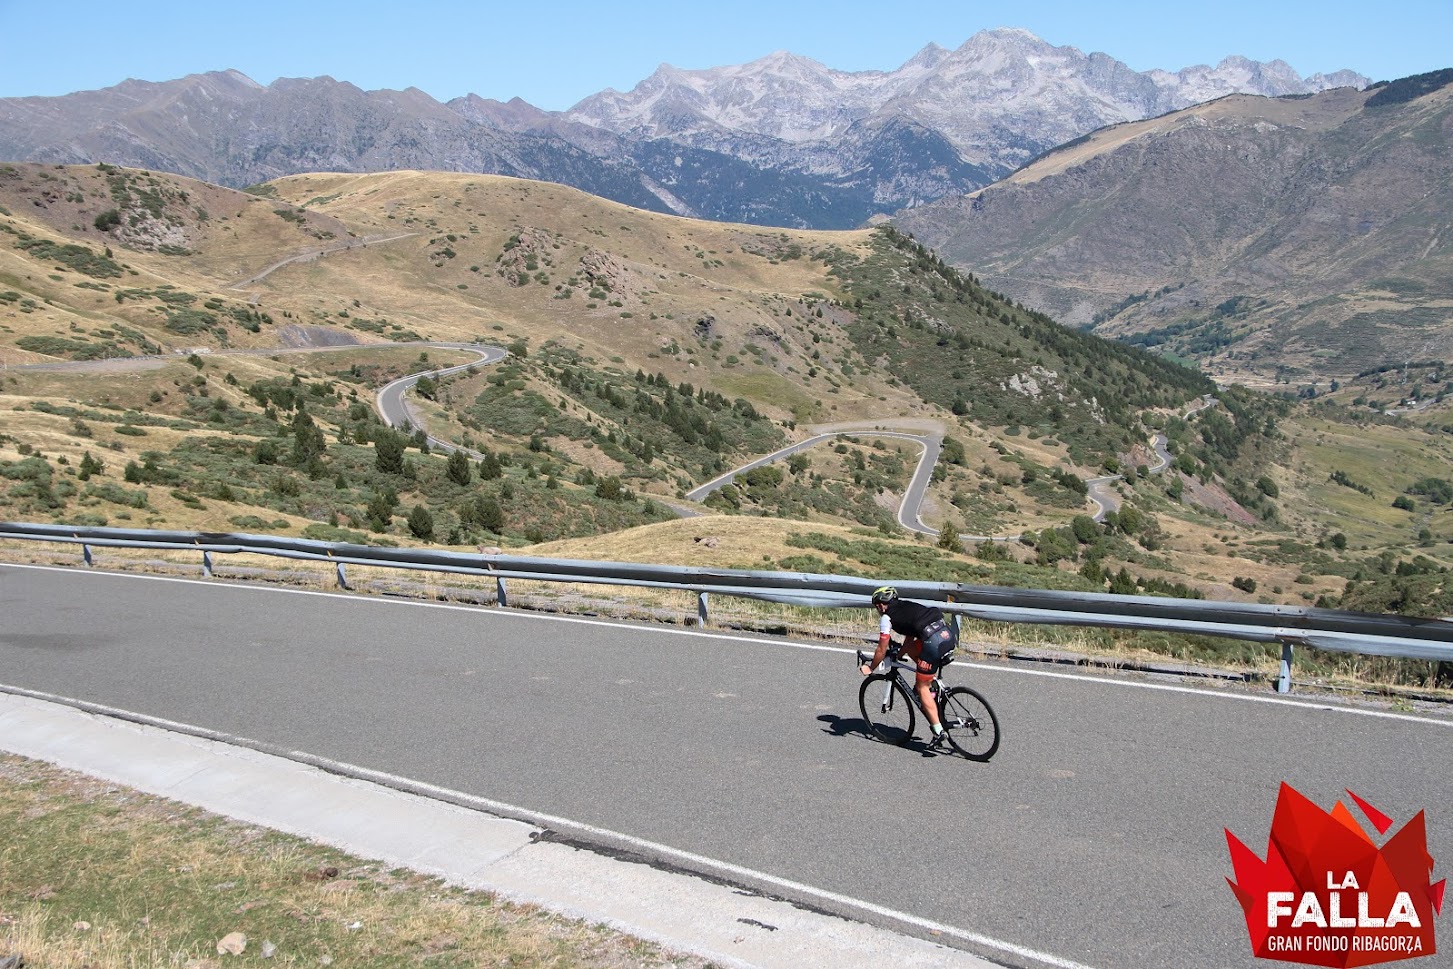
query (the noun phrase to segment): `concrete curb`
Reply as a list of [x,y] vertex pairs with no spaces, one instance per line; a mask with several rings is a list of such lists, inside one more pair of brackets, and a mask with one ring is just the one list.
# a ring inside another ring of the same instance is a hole
[[542,839],[543,828],[336,774],[268,753],[89,712],[54,702],[0,691],[0,749],[172,799],[236,819],[326,843],[356,855],[440,877],[450,883],[545,907],[732,967],[791,969],[806,965],[861,969],[892,965],[912,969],[992,969],[993,965],[968,953],[822,913],[728,885]]

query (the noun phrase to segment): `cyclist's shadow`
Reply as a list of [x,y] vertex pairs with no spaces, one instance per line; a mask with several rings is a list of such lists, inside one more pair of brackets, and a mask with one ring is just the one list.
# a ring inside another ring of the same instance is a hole
[[[818,721],[824,724],[823,731],[835,737],[855,737],[874,743],[884,743],[874,735],[868,722],[861,718],[840,717],[834,714],[824,714],[817,717]],[[945,751],[931,749],[927,742],[915,736],[900,746],[905,750],[917,752],[923,756],[934,757],[945,755]]]

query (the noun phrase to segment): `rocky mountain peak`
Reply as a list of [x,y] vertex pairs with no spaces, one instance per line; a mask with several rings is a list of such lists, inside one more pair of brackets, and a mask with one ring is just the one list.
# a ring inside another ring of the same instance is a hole
[[[1313,375],[1350,374],[1384,363],[1453,356],[1453,329],[1443,308],[1453,296],[1453,242],[1428,227],[1445,226],[1453,209],[1453,86],[1440,87],[1436,71],[1366,92],[1342,86],[1300,99],[1232,95],[1152,119],[1093,133],[981,191],[900,213],[896,223],[952,262],[969,267],[992,287],[1059,320],[1198,359],[1221,374],[1251,374],[1268,380],[1291,365]],[[1263,67],[1241,59],[1202,69],[1205,77],[1246,76]],[[1369,151],[1368,145],[1395,145],[1397,149]]]
[[1078,49],[1071,47],[1056,48],[1033,33],[1021,28],[1006,27],[979,31],[962,44],[954,53],[962,56],[975,57],[1002,55],[1022,57],[1055,52],[1066,52],[1078,56],[1084,56]]
[[929,43],[921,49],[902,66],[917,70],[930,70],[937,66],[951,52],[935,43]]
[[[1274,96],[1321,91],[1324,82],[1309,82],[1283,61],[1261,63],[1236,55],[1213,67],[1202,65],[1176,72],[1137,72],[1108,55],[1050,44],[1025,28],[981,30],[952,52],[931,43],[894,71],[836,72],[809,58],[780,51],[742,65],[696,70],[662,67],[628,93],[602,92],[575,105],[566,115],[574,121],[633,137],[660,137],[667,133],[699,147],[720,145],[724,131],[766,136],[797,145],[840,138],[854,123],[900,116],[936,130],[975,164],[1002,156],[1004,146],[986,132],[1015,130],[1023,153],[1019,160],[1102,125],[1139,119],[1236,92]],[[1367,79],[1352,75],[1342,79],[1367,84]]]
[[527,131],[548,121],[551,115],[518,97],[511,98],[507,103],[473,94],[449,101],[446,106],[458,114],[472,121],[491,127],[509,131]]

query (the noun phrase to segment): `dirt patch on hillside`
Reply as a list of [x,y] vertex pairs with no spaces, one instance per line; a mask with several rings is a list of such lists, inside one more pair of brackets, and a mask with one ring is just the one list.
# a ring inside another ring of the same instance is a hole
[[1220,485],[1213,482],[1202,484],[1196,477],[1189,477],[1179,472],[1172,472],[1180,478],[1183,484],[1183,501],[1197,506],[1219,515],[1236,524],[1249,525],[1257,524],[1259,519],[1238,503]]
[[328,327],[295,324],[291,324],[280,328],[278,334],[280,344],[285,348],[298,349],[319,347],[360,346],[360,342],[354,334]]

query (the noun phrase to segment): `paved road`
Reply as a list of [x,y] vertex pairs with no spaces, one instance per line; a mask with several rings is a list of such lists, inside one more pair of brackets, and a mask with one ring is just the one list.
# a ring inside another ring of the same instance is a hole
[[[906,530],[928,535],[937,535],[939,530],[925,525],[921,518],[922,504],[931,481],[934,467],[942,450],[944,428],[934,423],[920,434],[879,429],[895,424],[890,421],[834,425],[802,441],[756,459],[700,485],[685,496],[692,501],[701,501],[737,476],[840,436],[894,437],[912,440],[923,448],[921,459],[899,504],[898,522]],[[1097,522],[1103,521],[1107,513],[1119,510],[1120,502],[1111,487],[1124,476],[1116,474],[1086,480],[1087,497],[1095,507],[1092,517]],[[1154,475],[1169,468],[1171,457],[1167,450],[1168,441],[1164,434],[1157,433],[1151,441],[1158,463],[1147,470]],[[959,537],[961,542],[1002,541],[1017,541],[1021,535],[993,536],[962,533]],[[1185,412],[1185,419],[1218,402],[1209,395],[1200,399]]]
[[943,435],[941,430],[937,433],[915,434],[891,430],[879,430],[883,425],[866,425],[846,426],[820,433],[761,457],[709,481],[686,494],[686,498],[693,501],[702,501],[713,492],[733,481],[737,476],[841,436],[906,439],[922,447],[921,457],[899,504],[898,523],[906,529],[927,534],[937,534],[937,530],[929,528],[920,519],[921,505],[942,447]]
[[[1122,474],[1114,474],[1086,480],[1087,496],[1097,509],[1092,515],[1093,521],[1102,522],[1109,512],[1118,512],[1121,504],[1118,497],[1112,489],[1112,484],[1124,479]],[[1151,444],[1157,463],[1148,467],[1146,472],[1159,475],[1169,468],[1172,457],[1168,450],[1168,437],[1163,433],[1157,432],[1152,439]],[[1183,417],[1187,420],[1196,413],[1218,403],[1217,399],[1207,395],[1188,408]]]
[[[944,428],[932,422],[890,421],[824,426],[823,432],[763,456],[712,479],[685,494],[688,501],[699,502],[740,475],[840,436],[883,437],[909,440],[922,448],[921,456],[898,507],[897,520],[905,530],[936,537],[939,530],[928,526],[921,519],[922,507],[943,444]],[[424,376],[441,377],[477,366],[495,363],[509,355],[503,348],[473,344],[428,341],[418,342],[361,344],[300,348],[258,348],[211,351],[212,355],[268,355],[297,352],[319,352],[376,347],[433,347],[476,352],[481,358],[471,363],[414,374],[392,382],[377,392],[375,406],[385,423],[395,427],[416,428],[424,426],[405,394]],[[21,365],[15,369],[53,371],[154,369],[175,358],[174,354],[60,363]],[[1095,506],[1094,521],[1102,521],[1108,512],[1117,511],[1120,504],[1111,487],[1124,476],[1116,474],[1086,480],[1088,498]],[[1159,461],[1148,473],[1162,473],[1170,464],[1166,435],[1157,433],[1151,443]],[[481,453],[427,434],[431,448],[448,453],[459,449],[477,460]],[[961,542],[1017,541],[1021,535],[992,536],[960,534]],[[683,518],[702,514],[698,509],[657,498]],[[1185,418],[1218,402],[1208,395],[1187,410]],[[922,433],[884,429],[899,423],[925,426]],[[270,271],[304,256],[275,265]]]
[[[1349,787],[1401,822],[1427,808],[1431,852],[1444,868],[1453,856],[1453,723],[1429,717],[1359,713],[1268,696],[1187,691],[1128,681],[959,663],[949,679],[971,680],[994,701],[1005,727],[1005,746],[988,766],[867,740],[856,706],[857,677],[847,650],[528,614],[276,589],[0,566],[0,682],[211,728],[571,819],[917,916],[1096,969],[1253,968],[1243,920],[1224,879],[1231,873],[1223,827],[1257,848],[1264,844],[1279,783],[1285,780],[1327,807]],[[805,901],[891,922],[891,917],[808,896]],[[994,956],[1012,966],[1044,964],[1001,952]],[[925,882],[914,844],[931,858]]]
[[[479,359],[465,364],[412,374],[385,385],[376,394],[375,408],[385,422],[396,427],[419,427],[423,424],[404,395],[424,376],[438,377],[497,362],[508,356],[507,350],[497,347],[467,343],[424,341],[401,342],[351,343],[323,346],[225,349],[205,351],[208,356],[272,356],[297,353],[318,353],[395,348],[432,348],[461,350],[477,354]],[[58,372],[71,371],[101,371],[122,372],[155,369],[178,359],[177,354],[116,358],[102,360],[20,365],[14,369]],[[451,443],[429,436],[430,445],[445,452],[460,449],[476,457],[480,455]]]
[[[424,423],[418,416],[404,393],[414,387],[423,376],[436,378],[467,370],[474,367],[496,363],[509,355],[503,348],[464,343],[428,343],[415,345],[461,350],[477,353],[481,359],[469,363],[410,375],[391,382],[378,391],[376,397],[376,409],[385,423],[395,427],[423,427]],[[480,453],[426,434],[431,447],[446,452],[460,450],[477,459],[483,457]]]
[[314,261],[330,253],[339,252],[366,247],[371,244],[379,244],[420,235],[416,231],[385,236],[372,236],[348,241],[314,249],[281,260],[269,266],[256,275],[233,284],[228,288],[235,289],[242,289],[261,281],[274,272],[290,264]]

